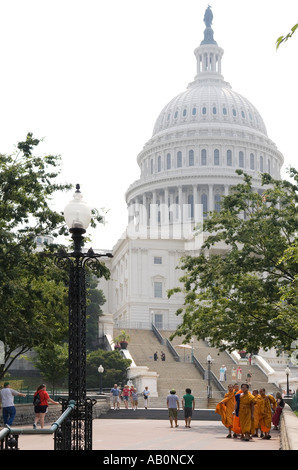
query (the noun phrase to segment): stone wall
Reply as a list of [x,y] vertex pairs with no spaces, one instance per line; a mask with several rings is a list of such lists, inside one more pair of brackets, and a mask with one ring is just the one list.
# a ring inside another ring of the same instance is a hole
[[281,446],[282,450],[298,450],[298,418],[295,413],[291,410],[290,406],[286,404],[283,411],[281,415],[280,424],[280,434]]
[[[16,404],[16,415],[12,427],[19,427],[27,425],[33,425],[35,415],[34,414],[34,408],[32,404]],[[97,399],[97,403],[93,406],[93,418],[96,419],[100,417],[103,414],[107,413],[110,407],[110,397],[105,397],[101,398],[95,397],[91,397]],[[62,414],[60,405],[55,405],[49,404],[48,408],[48,412],[46,413],[45,424],[46,427],[50,427]],[[0,426],[3,426],[2,408],[1,410],[0,417]]]

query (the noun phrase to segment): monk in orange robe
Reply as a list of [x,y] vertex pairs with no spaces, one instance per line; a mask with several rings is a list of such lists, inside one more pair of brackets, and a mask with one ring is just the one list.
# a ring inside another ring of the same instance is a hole
[[254,414],[254,424],[253,437],[258,437],[259,431],[260,429],[261,433],[260,437],[264,436],[263,435],[261,429],[260,421],[261,415],[260,416],[262,404],[262,398],[258,390],[253,390],[253,392],[252,393],[255,399]]
[[232,434],[233,420],[233,412],[235,408],[235,398],[233,386],[232,384],[228,385],[228,391],[225,395],[224,399],[220,402],[217,404],[215,412],[221,415],[223,425],[229,430],[229,434],[228,432],[227,438],[231,438],[232,437],[231,432]]
[[239,405],[240,395],[242,391],[239,387],[238,383],[235,383],[233,389],[234,389],[235,403],[235,410],[233,413],[233,423],[232,430],[234,434],[233,437],[237,439],[237,435],[241,434],[241,430],[239,420]]
[[[254,405],[255,399],[253,395],[249,391],[249,384],[241,384],[242,393],[240,394],[239,407],[239,420],[241,431],[242,436],[245,441],[249,441],[253,429],[254,413]],[[235,409],[236,409],[236,404]]]
[[260,395],[262,399],[261,409],[260,412],[260,421],[261,429],[264,434],[263,440],[264,439],[269,439],[271,438],[270,434],[272,418],[273,411],[274,411],[277,405],[275,398],[271,395],[266,395],[266,391],[263,387],[261,390],[260,388]]

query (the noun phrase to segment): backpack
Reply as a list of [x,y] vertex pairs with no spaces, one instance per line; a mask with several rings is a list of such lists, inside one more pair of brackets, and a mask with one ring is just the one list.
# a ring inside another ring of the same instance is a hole
[[40,405],[41,401],[39,394],[36,394],[34,398],[33,399],[33,405],[36,406]]

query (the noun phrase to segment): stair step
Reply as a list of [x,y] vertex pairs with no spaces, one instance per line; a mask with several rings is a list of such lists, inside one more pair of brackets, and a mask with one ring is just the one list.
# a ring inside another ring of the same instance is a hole
[[[155,372],[158,374],[157,385],[158,398],[162,398],[160,403],[165,403],[165,401],[170,389],[175,388],[179,397],[182,397],[185,392],[185,388],[191,388],[193,395],[206,402],[206,398],[207,382],[195,366],[190,362],[191,358],[192,350],[177,347],[183,343],[183,337],[175,337],[171,342],[180,357],[180,362],[176,361],[166,343],[161,344],[155,335],[152,330],[145,330],[127,329],[126,331],[130,336],[130,340],[128,349],[134,361],[137,366],[147,366],[151,372]],[[201,363],[204,368],[207,369],[206,359],[209,353],[213,359],[211,369],[217,378],[219,378],[219,369],[224,363],[227,368],[227,374],[226,381],[222,383],[223,387],[227,389],[229,383],[236,382],[231,373],[233,365],[236,369],[239,364],[236,364],[228,353],[219,351],[215,348],[208,346],[205,341],[194,339],[193,344],[193,351],[194,355]],[[240,382],[245,382],[246,375],[250,369],[252,373],[252,388],[257,388],[264,387],[272,392],[279,389],[273,384],[268,384],[267,376],[255,365],[245,364],[241,364],[242,372],[242,378]],[[221,398],[222,394],[213,383],[212,385],[213,395],[218,402]],[[160,332],[163,338],[169,338],[174,332],[161,330]],[[160,360],[160,356],[161,350],[165,352],[166,358],[165,362]],[[158,354],[158,360],[154,361],[153,356],[156,350]],[[114,334],[115,336],[120,333],[115,328]],[[151,397],[152,406],[155,398]]]
[[[100,416],[101,419],[148,419],[167,420],[169,419],[168,412],[167,408],[151,408],[147,409],[138,408],[135,412],[131,409],[124,409],[120,408],[122,409],[116,411],[112,409],[107,412],[107,413]],[[198,409],[193,411],[192,420],[200,420],[217,421],[222,420],[220,416],[214,412],[214,409]],[[178,413],[178,420],[184,420],[184,415],[182,409]]]

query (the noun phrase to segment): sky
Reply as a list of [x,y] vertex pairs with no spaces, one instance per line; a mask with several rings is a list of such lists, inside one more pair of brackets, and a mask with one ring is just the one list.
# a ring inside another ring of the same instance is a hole
[[[130,184],[139,178],[140,174],[136,159],[145,144],[151,137],[155,122],[162,109],[171,99],[185,90],[196,74],[196,60],[193,52],[203,39],[204,24],[203,17],[208,4],[212,6],[214,38],[223,49],[222,74],[233,90],[243,95],[257,108],[264,120],[269,137],[283,154],[285,159],[284,169],[290,165],[297,166],[297,121],[298,99],[297,85],[298,59],[298,32],[276,51],[275,42],[279,36],[286,35],[298,20],[298,0],[215,0],[113,0],[0,0],[0,101],[1,105],[0,126],[0,153],[13,154],[18,142],[25,139],[27,131],[44,140],[38,147],[38,155],[52,154],[61,156],[61,174],[58,181],[80,185],[85,200],[90,206],[107,210],[106,223],[90,231],[93,249],[111,249],[124,232],[127,222],[127,211],[124,196]],[[59,213],[72,198],[71,192],[56,197],[52,203]]]

